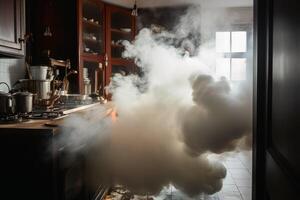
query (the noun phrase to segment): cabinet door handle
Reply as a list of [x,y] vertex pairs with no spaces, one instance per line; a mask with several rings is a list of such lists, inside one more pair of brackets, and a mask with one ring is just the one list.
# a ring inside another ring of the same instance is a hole
[[108,56],[109,55],[105,54],[104,59],[105,63],[105,67],[108,67]]
[[28,34],[26,34],[22,37],[18,38],[18,42],[20,43],[24,43],[28,41],[32,36],[32,34],[30,33]]
[[18,38],[18,42],[21,43],[25,43],[25,39],[23,38]]

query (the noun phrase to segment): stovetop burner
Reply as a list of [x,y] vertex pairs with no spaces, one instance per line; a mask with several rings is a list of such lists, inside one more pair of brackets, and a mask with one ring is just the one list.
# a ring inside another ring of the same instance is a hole
[[36,112],[32,112],[28,117],[30,119],[52,119],[60,117],[64,114],[63,113],[59,111],[34,111]]
[[29,121],[29,119],[19,115],[1,115],[0,118],[0,124],[7,124],[22,123],[28,121]]
[[30,113],[15,114],[9,115],[0,115],[0,124],[8,124],[21,123],[26,122],[30,120],[47,119],[51,119],[58,118],[64,115],[61,111],[57,110],[36,110]]

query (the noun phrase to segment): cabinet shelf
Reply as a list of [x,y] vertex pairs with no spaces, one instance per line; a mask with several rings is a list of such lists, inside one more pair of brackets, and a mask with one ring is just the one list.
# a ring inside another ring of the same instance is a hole
[[111,47],[116,48],[124,48],[126,46],[119,44],[111,44]]
[[97,23],[86,20],[83,19],[82,22],[83,20],[83,24],[85,24],[87,26],[94,28],[100,28],[103,26],[101,24],[97,24]]
[[111,29],[111,32],[118,33],[126,35],[131,35],[131,31],[129,32],[124,31],[119,29]]
[[82,56],[87,57],[92,59],[96,59],[101,55],[98,53],[93,53],[85,52],[85,50],[82,54]]
[[96,40],[88,38],[83,38],[83,41],[86,42],[98,44],[102,42],[101,40]]
[[111,60],[112,64],[116,64],[129,65],[134,65],[134,61],[132,60],[127,59],[123,58],[111,58]]

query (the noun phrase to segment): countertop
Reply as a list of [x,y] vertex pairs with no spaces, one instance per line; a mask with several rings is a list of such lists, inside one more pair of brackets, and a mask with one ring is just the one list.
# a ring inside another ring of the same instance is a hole
[[75,114],[84,114],[93,110],[98,109],[99,109],[99,115],[96,117],[100,119],[110,115],[113,111],[114,109],[113,104],[109,102],[109,103],[104,104],[96,103],[77,107],[77,108],[70,109],[63,111],[64,116],[59,118],[53,119],[34,119],[23,122],[10,124],[0,124],[0,134],[6,132],[5,129],[23,129],[42,130],[49,129],[55,131],[53,130],[57,129],[64,124],[64,120],[69,117]]

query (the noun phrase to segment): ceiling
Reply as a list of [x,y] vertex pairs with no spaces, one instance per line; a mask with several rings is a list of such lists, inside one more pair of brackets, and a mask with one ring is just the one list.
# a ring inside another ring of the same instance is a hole
[[[138,7],[142,8],[153,7],[174,6],[184,5],[189,4],[200,4],[201,6],[214,7],[248,7],[253,5],[253,0],[136,0],[137,2]],[[126,7],[132,7],[134,3],[134,0],[104,0],[104,1],[109,3]]]

